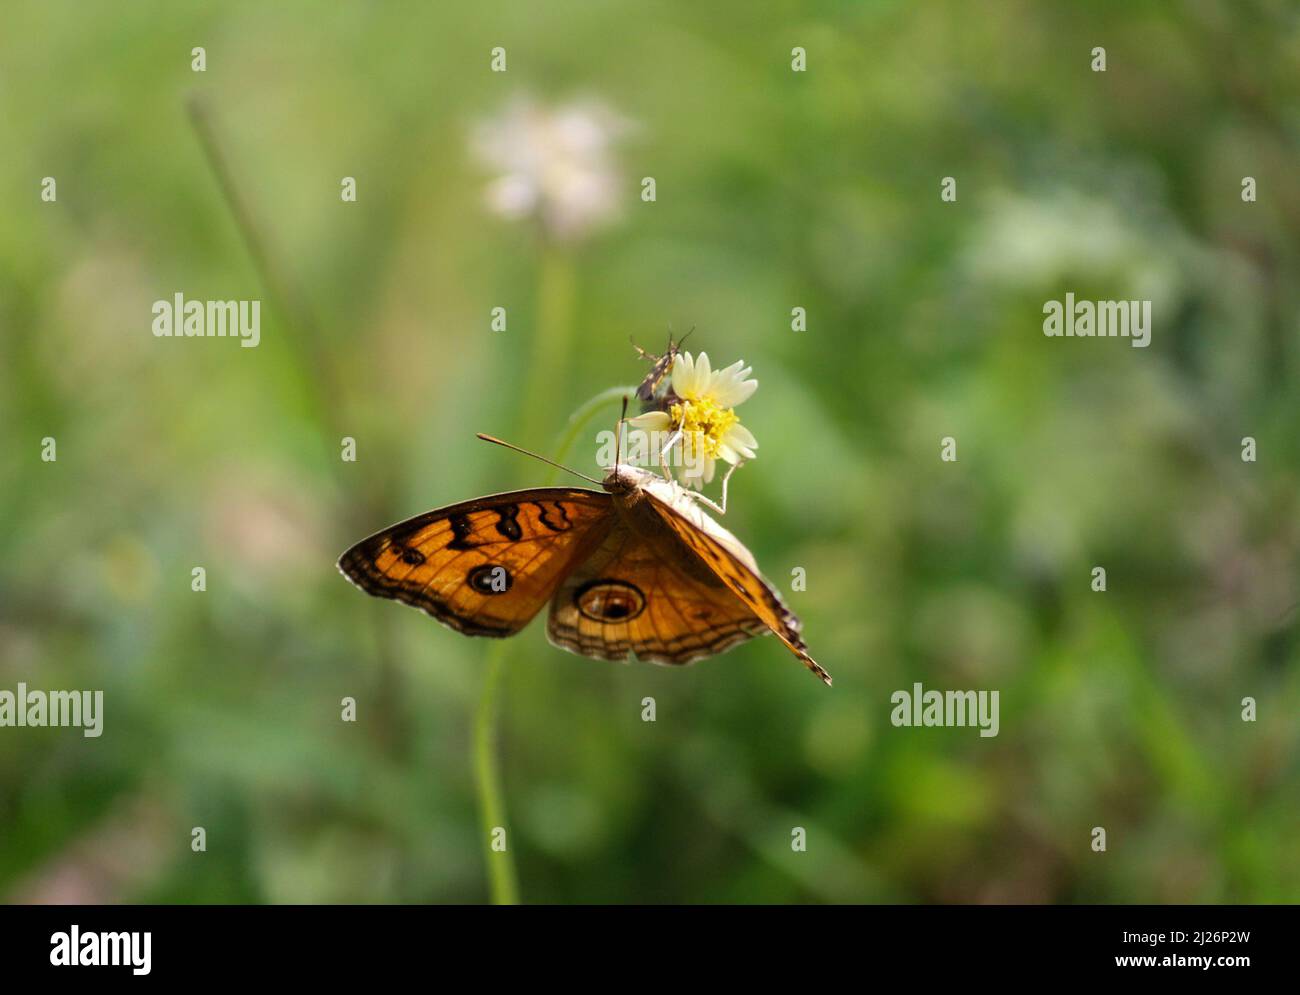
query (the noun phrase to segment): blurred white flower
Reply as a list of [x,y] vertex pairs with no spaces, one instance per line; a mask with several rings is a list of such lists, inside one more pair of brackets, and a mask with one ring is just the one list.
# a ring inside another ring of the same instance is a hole
[[631,123],[599,101],[587,99],[552,107],[543,106],[529,98],[518,98],[496,117],[481,122],[475,129],[472,144],[474,153],[483,164],[498,175],[487,187],[486,198],[490,210],[507,219],[537,218],[548,236],[563,241],[576,239],[615,219],[621,212],[621,177],[613,153],[614,147],[631,129]]
[[740,423],[734,408],[749,398],[757,389],[759,382],[748,378],[753,369],[738,361],[721,370],[712,370],[709,358],[703,351],[695,358],[688,352],[682,352],[674,360],[671,372],[671,391],[665,401],[668,410],[650,411],[629,420],[630,425],[648,432],[683,432],[682,445],[702,447],[702,472],[685,475],[686,484],[700,488],[713,480],[718,458],[734,465],[756,457],[757,441],[751,432]]

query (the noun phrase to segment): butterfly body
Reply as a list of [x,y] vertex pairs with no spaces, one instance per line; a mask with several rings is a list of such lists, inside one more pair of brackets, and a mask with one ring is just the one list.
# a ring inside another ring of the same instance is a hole
[[739,540],[706,514],[683,488],[643,469],[621,464],[608,470],[600,491],[563,487],[538,488],[489,496],[417,516],[365,539],[344,553],[338,564],[345,576],[368,593],[412,605],[464,634],[503,637],[519,631],[550,601],[547,638],[557,646],[592,658],[624,661],[630,657],[681,666],[720,653],[760,633],[774,632],[813,673],[829,684],[831,678],[808,654],[799,622],[759,572],[753,557]]

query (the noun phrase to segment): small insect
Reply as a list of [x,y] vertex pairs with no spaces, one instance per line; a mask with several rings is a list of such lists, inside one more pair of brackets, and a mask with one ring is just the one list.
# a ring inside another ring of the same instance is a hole
[[[603,488],[546,487],[496,494],[436,510],[396,524],[358,543],[344,553],[337,566],[348,579],[367,593],[411,605],[463,634],[501,638],[516,634],[550,601],[547,636],[554,645],[590,658],[623,661],[633,654],[641,660],[680,666],[715,655],[757,635],[773,632],[810,671],[829,685],[831,676],[813,660],[801,635],[802,624],[762,575],[750,550],[700,508],[695,495],[675,482],[617,460],[600,481],[560,466]],[[481,433],[480,438],[532,456],[536,455]]]
[[636,390],[635,395],[645,405],[653,405],[657,402],[656,394],[672,370],[673,363],[685,340],[689,336],[690,331],[675,343],[670,334],[666,352],[661,356],[656,356],[633,343],[633,347],[641,358],[652,361],[653,366]]

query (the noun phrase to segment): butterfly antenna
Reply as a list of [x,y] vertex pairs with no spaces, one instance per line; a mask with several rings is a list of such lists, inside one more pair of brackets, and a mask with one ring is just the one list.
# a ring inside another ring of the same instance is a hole
[[[476,433],[477,437],[481,440],[496,444],[534,458],[556,468],[567,472],[600,486],[602,482],[533,452],[483,433]],[[626,408],[626,397],[623,404]]]
[[616,480],[617,478],[618,468],[621,463],[622,452],[621,445],[621,439],[622,431],[628,405],[628,397],[625,393],[622,399],[622,408],[619,421],[616,426],[615,469]]

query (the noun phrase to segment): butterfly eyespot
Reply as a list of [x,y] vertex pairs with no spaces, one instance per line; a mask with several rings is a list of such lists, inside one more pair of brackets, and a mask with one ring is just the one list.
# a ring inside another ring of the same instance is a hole
[[645,607],[645,597],[637,587],[624,581],[605,579],[598,579],[582,585],[574,594],[574,601],[582,615],[596,622],[621,622],[633,619],[640,615]]
[[417,566],[422,565],[425,561],[424,555],[418,550],[411,548],[404,548],[398,547],[395,551],[399,553],[401,561],[412,566]]
[[470,571],[467,577],[468,584],[475,590],[484,594],[491,595],[502,594],[509,590],[512,584],[512,578],[509,572],[503,566],[492,564],[483,564]]

